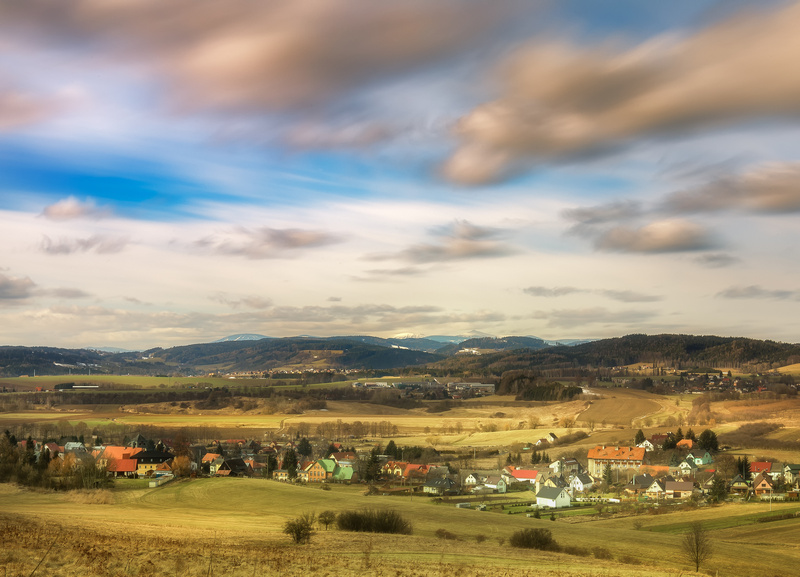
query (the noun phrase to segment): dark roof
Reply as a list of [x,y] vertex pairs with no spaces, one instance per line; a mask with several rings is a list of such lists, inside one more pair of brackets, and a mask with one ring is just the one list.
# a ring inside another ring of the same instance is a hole
[[564,490],[564,488],[546,487],[542,487],[535,497],[540,498],[555,500]]
[[134,456],[139,464],[159,464],[173,458],[174,454],[164,451],[145,451],[138,453]]

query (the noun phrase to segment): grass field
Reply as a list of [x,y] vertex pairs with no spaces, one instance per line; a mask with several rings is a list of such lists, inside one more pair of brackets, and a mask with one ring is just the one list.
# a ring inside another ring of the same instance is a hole
[[[9,485],[0,485],[0,533],[5,533],[0,560],[9,575],[29,575],[52,542],[54,547],[43,563],[42,575],[142,575],[149,574],[206,575],[211,563],[211,574],[243,575],[266,574],[301,575],[315,568],[324,575],[359,575],[368,574],[420,576],[447,575],[509,575],[662,576],[691,573],[680,557],[679,541],[688,521],[710,521],[716,554],[704,567],[721,575],[792,575],[800,559],[797,543],[800,524],[792,520],[753,525],[752,519],[766,511],[767,505],[734,505],[653,516],[549,521],[496,512],[457,509],[425,498],[365,496],[361,486],[335,486],[329,491],[256,479],[201,479],[171,483],[156,489],[143,487],[141,482],[120,481],[115,489],[98,495],[28,492]],[[284,522],[300,513],[369,508],[393,507],[413,522],[413,536],[366,535],[319,529],[308,546],[293,546],[281,532]],[[548,528],[562,546],[606,548],[614,559],[606,560],[560,553],[532,552],[508,548],[507,540],[515,530],[532,527]],[[434,536],[441,527],[458,536],[456,541],[442,541]],[[799,509],[797,505],[774,505],[774,512]],[[641,530],[635,530],[635,519],[643,520]]]

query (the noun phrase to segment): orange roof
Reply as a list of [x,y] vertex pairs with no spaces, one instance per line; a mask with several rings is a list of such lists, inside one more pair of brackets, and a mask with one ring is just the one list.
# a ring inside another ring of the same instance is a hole
[[767,473],[770,472],[772,464],[771,462],[760,462],[756,461],[750,463],[750,472],[754,474],[765,472]]
[[205,463],[206,462],[211,462],[215,460],[221,456],[220,454],[214,453],[206,453],[203,457],[201,462]]
[[134,473],[137,469],[137,461],[134,459],[116,459],[109,461],[108,472],[127,473]]
[[678,441],[676,445],[678,447],[693,448],[693,443],[692,439],[683,439],[679,441]]
[[589,451],[587,456],[589,459],[612,460],[644,461],[645,456],[645,448],[641,447],[615,446],[597,446]]
[[142,448],[135,448],[120,446],[106,446],[103,451],[99,454],[98,458],[110,460],[132,459],[137,454],[145,450]]

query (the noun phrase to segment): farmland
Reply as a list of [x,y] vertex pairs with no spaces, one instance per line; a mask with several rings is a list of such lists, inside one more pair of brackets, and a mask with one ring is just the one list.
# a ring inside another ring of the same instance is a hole
[[[20,540],[21,547],[2,552],[10,575],[28,575],[54,539],[53,548],[44,565],[47,575],[137,575],[152,571],[204,576],[209,566],[232,575],[262,574],[281,566],[281,574],[296,575],[307,572],[308,565],[296,566],[293,559],[337,574],[356,575],[368,569],[399,575],[457,575],[469,566],[471,575],[541,575],[559,571],[569,575],[672,575],[687,568],[679,553],[679,541],[687,523],[696,520],[709,522],[717,552],[706,567],[723,575],[753,574],[788,575],[800,559],[795,543],[800,536],[800,524],[794,519],[754,525],[756,516],[767,514],[768,504],[734,505],[644,516],[581,517],[582,522],[572,523],[567,517],[554,522],[488,511],[461,510],[423,498],[364,496],[362,487],[337,485],[328,491],[258,479],[200,479],[173,482],[157,489],[145,488],[140,481],[119,481],[114,489],[98,495],[30,492],[7,485],[0,487],[0,531],[24,530],[32,538]],[[413,521],[413,536],[390,536],[352,534],[319,528],[310,546],[292,546],[281,530],[284,522],[302,512],[392,507]],[[506,544],[512,532],[527,527],[549,528],[560,545],[586,549],[607,548],[611,560],[560,553],[529,552],[511,549]],[[436,539],[436,529],[446,528],[458,538],[455,542]],[[773,505],[773,512],[799,510],[797,504]],[[229,555],[233,543],[240,556]]]

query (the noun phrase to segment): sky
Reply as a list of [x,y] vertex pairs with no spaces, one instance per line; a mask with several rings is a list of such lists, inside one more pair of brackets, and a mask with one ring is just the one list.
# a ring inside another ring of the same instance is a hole
[[187,0],[28,0],[0,5],[0,345],[145,348],[207,342],[239,332],[281,337],[301,335],[528,335],[551,339],[615,337],[633,333],[683,333],[800,341],[800,247],[800,2],[683,0],[668,2],[568,0],[382,0],[205,1]]

